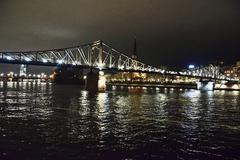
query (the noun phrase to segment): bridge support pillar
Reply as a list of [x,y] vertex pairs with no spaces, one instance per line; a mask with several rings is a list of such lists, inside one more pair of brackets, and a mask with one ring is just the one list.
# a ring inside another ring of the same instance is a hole
[[214,90],[214,86],[215,86],[214,82],[210,81],[201,81],[197,82],[197,89],[203,91],[213,91]]
[[21,64],[20,67],[19,76],[22,77],[26,77],[27,75],[27,65],[25,64]]
[[105,72],[101,71],[97,73],[96,73],[92,71],[90,71],[87,76],[86,83],[86,90],[91,91],[89,92],[105,91],[106,89],[106,79],[104,75],[104,73]]

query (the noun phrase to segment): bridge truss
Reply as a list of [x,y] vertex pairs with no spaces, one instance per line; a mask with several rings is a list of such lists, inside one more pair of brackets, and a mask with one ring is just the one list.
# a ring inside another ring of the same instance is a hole
[[234,79],[226,76],[222,73],[221,68],[219,66],[215,66],[211,64],[207,66],[197,67],[193,69],[190,69],[185,71],[179,72],[180,75],[184,75],[189,76],[202,78],[213,79],[223,80],[232,81],[238,81],[238,79]]
[[136,59],[134,59],[127,55],[120,52],[99,40],[92,43],[87,44],[79,46],[67,48],[38,51],[7,52],[0,52],[0,63],[24,64],[35,65],[55,66],[58,65],[78,66],[98,69],[101,70],[106,70],[129,71],[144,72],[162,74],[169,75],[186,76],[204,78],[208,78],[224,80],[233,80],[221,74],[219,66],[210,65],[205,67],[201,67],[186,71],[180,72],[166,70],[155,67],[141,62]]
[[108,69],[129,70],[146,71],[153,72],[157,72],[164,73],[164,70],[159,69],[153,66],[147,65],[120,52],[109,46],[101,41],[97,41],[92,43],[80,46],[69,48],[58,49],[41,51],[16,52],[0,52],[0,58],[1,62],[12,63],[31,64],[53,65],[67,65],[82,66],[86,66],[95,68],[100,69]]

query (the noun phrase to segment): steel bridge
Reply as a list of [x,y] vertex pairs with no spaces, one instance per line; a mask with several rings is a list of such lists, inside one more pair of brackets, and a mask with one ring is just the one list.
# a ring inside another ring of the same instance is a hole
[[66,48],[48,50],[36,51],[7,52],[0,52],[0,63],[17,64],[36,65],[51,66],[55,66],[59,65],[64,66],[76,66],[86,68],[92,68],[100,70],[110,70],[120,72],[139,72],[152,73],[166,75],[171,75],[191,77],[213,79],[217,80],[238,81],[237,79],[232,79],[222,74],[219,67],[211,65],[203,67],[200,67],[193,69],[180,72],[173,71],[161,69],[141,62],[134,58],[118,51],[112,47],[100,40],[87,44]]

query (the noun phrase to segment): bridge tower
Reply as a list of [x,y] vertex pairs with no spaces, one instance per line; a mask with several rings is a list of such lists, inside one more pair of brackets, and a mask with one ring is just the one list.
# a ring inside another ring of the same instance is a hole
[[22,77],[22,76],[25,77],[27,76],[27,65],[25,64],[21,64],[20,67],[19,76]]
[[98,51],[97,54],[97,64],[99,68],[100,69],[94,72],[93,69],[92,67],[90,71],[87,75],[86,84],[86,89],[91,92],[101,91],[105,91],[106,89],[106,78],[102,69],[104,65],[103,54],[103,43],[101,40],[94,42],[91,47],[91,51],[94,51],[96,49]]

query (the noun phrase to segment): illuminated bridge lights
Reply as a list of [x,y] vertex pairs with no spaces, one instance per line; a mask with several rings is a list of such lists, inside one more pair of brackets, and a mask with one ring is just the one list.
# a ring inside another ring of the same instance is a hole
[[48,62],[46,58],[45,60],[43,57],[42,61],[43,63],[47,63]]
[[96,65],[100,70],[104,68],[105,64],[106,63],[97,63]]
[[8,56],[6,56],[6,59],[9,60],[14,60],[12,57]]
[[0,61],[2,57],[3,63],[24,63],[37,65],[41,63],[47,63],[43,65],[56,65],[56,63],[60,65],[62,64],[71,65],[80,65],[98,68],[99,69],[115,69],[120,71],[123,70],[129,70],[141,72],[149,72],[162,74],[177,75],[187,76],[194,77],[201,77],[217,79],[224,79],[230,81],[236,81],[236,79],[229,78],[221,73],[218,66],[211,65],[203,67],[197,67],[190,65],[188,70],[183,71],[179,72],[168,70],[168,71],[148,65],[134,59],[129,56],[118,51],[106,44],[102,41],[95,41],[95,42],[79,46],[62,49],[57,49],[42,51],[36,51],[24,53],[22,52],[0,52]]
[[57,60],[58,65],[59,64],[63,64],[63,60]]
[[118,69],[123,70],[124,68],[124,66],[118,66]]
[[25,59],[24,60],[28,62],[32,61],[29,57],[25,57]]

